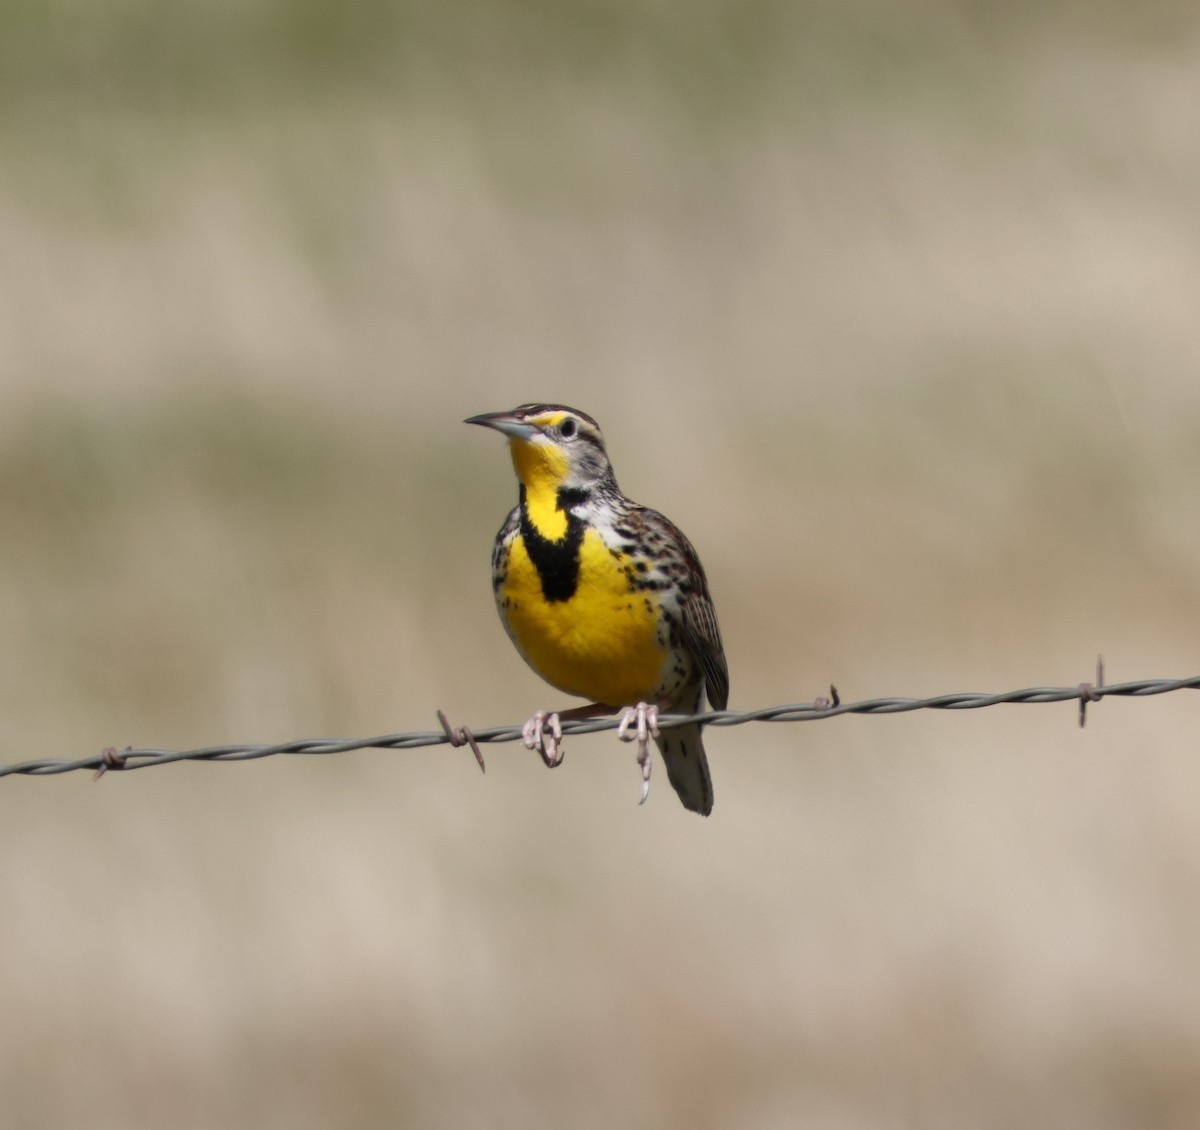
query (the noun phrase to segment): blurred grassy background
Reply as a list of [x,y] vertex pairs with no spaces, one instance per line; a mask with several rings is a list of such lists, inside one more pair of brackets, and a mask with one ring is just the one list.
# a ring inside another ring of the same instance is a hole
[[[436,707],[477,725],[517,721],[555,698],[514,656],[491,607],[487,559],[493,532],[516,495],[502,444],[460,426],[463,416],[543,397],[577,404],[601,420],[624,488],[680,522],[705,557],[729,649],[735,707],[810,699],[835,681],[845,698],[1079,682],[1103,650],[1112,681],[1199,671],[1200,307],[1200,13],[1183,0],[987,4],[970,0],[543,4],[10,0],[0,8],[0,613],[5,761],[92,753],[109,744],[178,746],[431,728]],[[1185,1127],[1200,1121],[1200,772],[1191,695],[1098,705],[1081,733],[1068,706],[738,729],[709,737],[718,807],[707,823],[682,812],[661,776],[641,810],[632,751],[603,736],[575,739],[557,773],[512,746],[493,749],[483,778],[467,754],[442,750],[0,782],[0,1123],[16,1127],[444,1126]]]

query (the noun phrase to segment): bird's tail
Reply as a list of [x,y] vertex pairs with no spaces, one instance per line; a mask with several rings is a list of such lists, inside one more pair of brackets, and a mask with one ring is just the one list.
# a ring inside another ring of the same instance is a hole
[[713,790],[699,724],[689,724],[662,730],[655,740],[664,760],[670,782],[686,808],[705,816],[711,813],[713,805]]

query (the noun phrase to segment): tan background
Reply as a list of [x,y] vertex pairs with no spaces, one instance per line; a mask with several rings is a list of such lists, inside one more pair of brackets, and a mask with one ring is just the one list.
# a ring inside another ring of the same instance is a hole
[[[572,402],[600,419],[627,493],[666,511],[700,546],[720,608],[737,708],[810,699],[835,681],[846,699],[1080,682],[1103,650],[1112,681],[1200,672],[1200,146],[1200,18],[1193,4],[910,2],[327,3],[323,0],[95,4],[21,0],[0,6],[0,647],[3,761],[91,754],[108,744],[173,746],[431,728],[436,707],[477,725],[513,722],[558,699],[515,658],[490,605],[488,548],[515,491],[502,443],[458,421],[533,398]],[[716,811],[707,822],[682,811],[661,775],[642,809],[632,751],[607,735],[574,739],[556,773],[516,746],[493,748],[486,778],[463,751],[432,750],[0,782],[0,1123],[7,1127],[1186,1127],[1200,1122],[1200,702],[1186,694],[1100,704],[1081,733],[1069,704],[712,731]]]

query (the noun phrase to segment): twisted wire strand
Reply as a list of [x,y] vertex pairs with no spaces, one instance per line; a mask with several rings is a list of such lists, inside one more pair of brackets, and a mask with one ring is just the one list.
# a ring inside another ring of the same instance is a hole
[[[721,727],[740,725],[751,722],[798,722],[820,720],[851,714],[877,715],[905,713],[920,710],[969,710],[1005,704],[1054,703],[1078,700],[1080,725],[1084,725],[1086,706],[1108,696],[1144,697],[1200,688],[1200,676],[1181,679],[1147,679],[1104,686],[1103,665],[1098,665],[1096,682],[1067,687],[1036,687],[996,694],[978,693],[945,694],[921,699],[896,697],[879,698],[841,704],[834,691],[833,700],[767,707],[754,710],[659,716],[660,729],[695,722]],[[271,745],[258,744],[220,745],[181,751],[150,748],[106,749],[99,754],[78,759],[40,759],[0,766],[0,778],[19,775],[46,776],[93,769],[98,776],[109,770],[130,770],[185,761],[239,762],[281,755],[329,755],[370,748],[408,749],[449,744],[453,746],[471,745],[482,769],[483,757],[474,743],[492,744],[516,741],[523,735],[521,726],[500,726],[480,730],[454,729],[442,718],[443,730],[400,733],[359,739],[307,738]],[[591,733],[618,728],[618,717],[562,722],[563,735]]]

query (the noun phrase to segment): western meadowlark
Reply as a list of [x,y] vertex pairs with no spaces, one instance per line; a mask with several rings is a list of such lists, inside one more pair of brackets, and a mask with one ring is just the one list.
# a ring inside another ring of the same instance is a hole
[[657,711],[699,712],[703,692],[714,709],[724,710],[728,700],[728,672],[714,608],[700,561],[686,536],[662,514],[628,500],[619,490],[598,424],[583,412],[556,404],[525,404],[509,412],[476,415],[464,422],[493,428],[507,436],[519,484],[519,501],[496,536],[492,560],[493,586],[500,617],[518,652],[541,677],[563,692],[592,700],[590,705],[558,713],[537,712],[523,728],[524,743],[552,767],[562,761],[560,720],[622,711],[619,738],[638,741],[645,802],[650,778],[649,737],[653,737],[663,756],[671,783],[687,808],[707,816],[712,810],[713,792],[699,725],[686,725],[658,732]]

